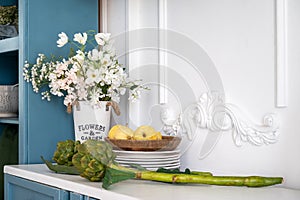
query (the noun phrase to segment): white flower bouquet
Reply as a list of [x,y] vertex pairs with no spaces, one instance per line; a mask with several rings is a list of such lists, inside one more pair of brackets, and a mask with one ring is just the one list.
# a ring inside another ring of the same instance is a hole
[[[71,45],[69,58],[65,58],[57,59],[53,57],[49,59],[43,54],[39,54],[34,64],[29,64],[26,60],[23,72],[24,79],[32,84],[34,92],[41,93],[43,99],[50,101],[52,96],[64,97],[64,105],[69,106],[76,104],[77,101],[89,101],[94,107],[101,101],[113,101],[119,103],[121,94],[123,96],[128,88],[129,92],[129,100],[133,101],[139,98],[141,89],[147,89],[138,83],[140,80],[133,81],[129,79],[127,74],[118,62],[109,33],[97,33],[94,31],[87,31],[89,32],[75,34],[73,40],[69,40],[68,36],[63,32],[59,34],[59,38],[56,45],[61,48],[67,44]],[[88,45],[94,48],[90,50],[86,50]]]

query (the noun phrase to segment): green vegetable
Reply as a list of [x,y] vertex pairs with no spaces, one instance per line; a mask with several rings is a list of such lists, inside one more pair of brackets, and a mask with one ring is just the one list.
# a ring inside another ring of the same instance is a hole
[[91,181],[100,181],[103,179],[105,172],[106,166],[109,166],[113,161],[115,157],[114,152],[113,154],[112,148],[108,143],[102,142],[100,143],[95,140],[89,140],[84,143],[85,144],[80,144],[76,147],[78,152],[73,156],[72,161],[72,162],[77,169],[81,172],[81,176],[85,177]]
[[56,151],[55,151],[52,159],[58,164],[60,165],[64,165],[71,166],[73,165],[72,161],[73,155],[77,153],[76,145],[80,143],[79,141],[75,142],[72,140],[65,140],[67,141],[58,142],[57,145]]
[[271,177],[249,176],[245,177],[235,176],[214,176],[186,174],[179,174],[159,173],[150,171],[146,171],[146,172],[137,173],[135,178],[146,180],[150,180],[163,182],[174,183],[193,183],[204,184],[215,185],[234,186],[238,186],[259,187],[268,186],[282,183],[283,178],[279,177]]
[[[282,177],[272,177],[250,176],[240,177],[242,176],[215,176],[208,172],[191,172],[188,168],[184,172],[180,172],[179,169],[173,170],[160,169],[157,171],[149,171],[141,167],[136,167],[132,168],[124,167],[116,163],[114,160],[116,156],[109,144],[103,141],[88,140],[81,144],[76,143],[74,150],[75,153],[72,158],[72,164],[75,166],[61,165],[53,165],[45,160],[48,168],[56,172],[68,173],[69,168],[70,173],[74,173],[73,167],[75,167],[80,175],[92,181],[103,181],[102,187],[106,189],[112,184],[129,179],[139,179],[171,183],[181,183],[204,184],[214,185],[237,186],[260,187],[273,185],[282,183],[283,179]],[[66,144],[65,145],[61,144],[59,148],[70,146]],[[58,152],[71,152],[69,151],[64,151],[62,149]],[[66,143],[70,143],[67,140]]]
[[176,169],[171,169],[159,168],[156,172],[168,173],[173,174],[190,174],[197,175],[208,176],[212,176],[212,173],[208,172],[191,171],[189,170],[191,169],[186,168],[184,172],[181,172],[178,168]]

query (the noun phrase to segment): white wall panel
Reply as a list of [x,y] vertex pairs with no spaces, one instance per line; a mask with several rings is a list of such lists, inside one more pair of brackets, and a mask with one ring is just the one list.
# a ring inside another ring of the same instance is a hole
[[[300,100],[299,80],[300,68],[300,42],[299,38],[300,32],[300,0],[287,0],[287,25],[288,29],[287,36],[288,67],[287,82],[289,94],[288,107],[284,108],[276,108],[276,41],[275,0],[191,0],[187,1],[177,0],[167,0],[167,29],[185,36],[201,47],[212,61],[221,80],[226,97],[226,101],[238,106],[249,119],[255,123],[261,124],[263,115],[269,112],[276,113],[280,122],[279,136],[278,143],[260,146],[255,146],[247,143],[239,148],[234,144],[231,131],[227,131],[223,133],[212,152],[202,159],[198,159],[200,150],[208,131],[202,130],[198,131],[198,135],[182,157],[182,166],[198,170],[207,170],[219,174],[226,174],[247,175],[251,174],[277,176],[282,176],[286,179],[283,185],[300,189],[300,160],[298,159],[300,151],[300,136],[298,129],[300,108],[299,104]],[[159,27],[158,10],[159,12],[159,0],[141,1],[128,0],[126,5],[121,1],[114,0],[110,5],[110,11],[116,8],[127,11],[122,15],[129,17],[125,27],[119,28],[114,25],[108,25],[108,29],[117,32],[124,30],[131,30],[148,27]],[[186,79],[185,83],[173,77],[167,77],[168,84],[174,88],[188,87],[192,89],[192,97],[182,96],[185,89],[178,92],[184,101],[196,101],[199,95],[207,90],[206,80],[213,77],[196,77],[191,69],[189,63],[170,53],[167,58],[168,66],[180,74]],[[150,65],[159,61],[156,52],[139,51],[128,56],[130,67]],[[147,110],[149,106],[155,104],[158,97],[157,90],[153,90],[153,95],[146,95],[146,98],[154,98],[145,104],[141,103],[138,109],[134,111],[135,119],[140,123],[146,123],[143,111]],[[119,23],[123,25],[117,17],[112,15],[109,18],[109,24]],[[130,45],[147,40],[147,38],[137,38],[128,41]],[[148,76],[145,80],[159,81],[156,72]]]

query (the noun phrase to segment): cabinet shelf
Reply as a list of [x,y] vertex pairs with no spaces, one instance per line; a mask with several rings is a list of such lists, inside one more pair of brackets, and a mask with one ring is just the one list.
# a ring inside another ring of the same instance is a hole
[[18,118],[0,118],[0,123],[11,124],[19,124],[19,122]]
[[1,40],[0,41],[0,53],[10,52],[11,51],[15,51],[19,49],[19,37],[17,36],[18,37],[9,38]]

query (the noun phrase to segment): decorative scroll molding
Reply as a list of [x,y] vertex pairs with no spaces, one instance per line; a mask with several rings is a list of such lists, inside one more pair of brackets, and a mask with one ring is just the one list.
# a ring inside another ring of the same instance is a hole
[[[173,117],[168,116],[168,110],[162,111],[162,120],[165,125],[165,129],[168,134],[178,134],[178,130],[182,128],[186,133],[189,140],[192,140],[194,134],[197,128],[203,128],[215,133],[221,133],[224,131],[232,130],[234,143],[238,146],[240,146],[244,143],[250,143],[257,146],[268,144],[272,144],[278,141],[278,134],[279,127],[278,120],[275,114],[267,114],[263,117],[263,121],[261,125],[257,125],[245,119],[242,115],[241,110],[232,104],[226,103],[224,101],[224,97],[218,93],[203,93],[198,102],[189,106],[183,113],[181,117],[180,115],[175,121],[174,115]],[[167,120],[171,118],[174,120]]]
[[164,125],[163,128],[164,133],[167,135],[174,136],[179,135],[181,130],[182,124],[182,120],[181,115],[177,116],[172,112],[170,108],[168,108],[164,107],[161,112],[161,119]]
[[287,28],[287,1],[285,0],[276,0],[276,34],[276,66],[277,72],[276,76],[277,80],[276,104],[277,107],[287,107],[288,105],[287,83]]

